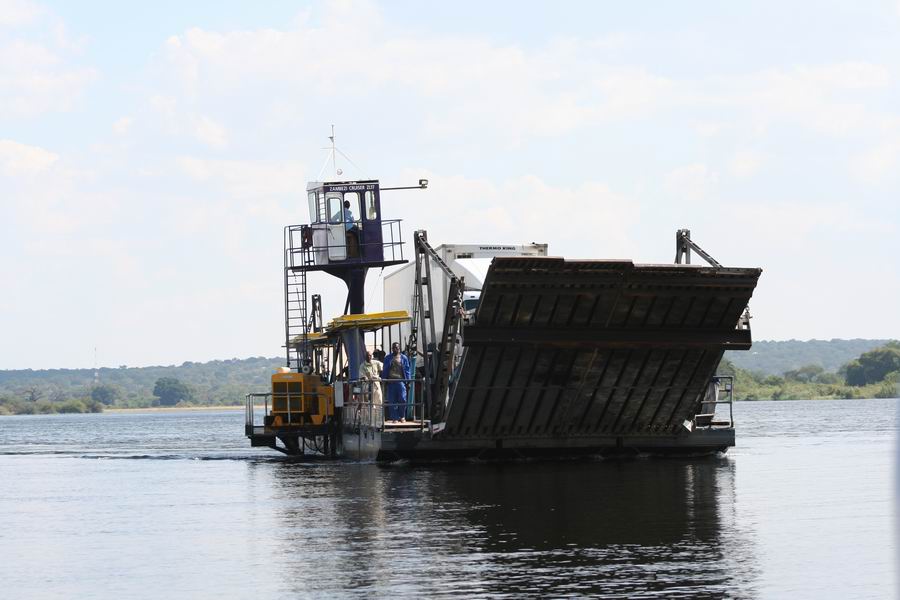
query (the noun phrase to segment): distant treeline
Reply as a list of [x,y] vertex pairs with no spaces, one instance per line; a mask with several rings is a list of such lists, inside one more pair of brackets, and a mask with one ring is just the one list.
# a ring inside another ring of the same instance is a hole
[[240,404],[247,393],[266,390],[270,385],[270,374],[285,362],[283,358],[256,357],[245,359],[216,360],[204,363],[186,362],[180,365],[131,368],[124,365],[118,368],[82,369],[10,370],[0,372],[0,414],[20,414],[66,412],[98,412],[105,406],[128,408],[139,408],[164,405],[199,406]]
[[739,400],[766,400],[851,398],[891,398],[900,397],[900,342],[890,341],[871,349],[850,360],[834,370],[828,370],[819,364],[810,364],[787,370],[777,375],[767,373],[761,370],[749,370],[741,368],[730,356],[723,359],[718,370],[719,374],[735,376],[735,397]]
[[[257,358],[218,360],[203,363],[186,362],[180,365],[132,368],[66,369],[0,371],[0,414],[35,414],[65,412],[100,412],[105,407],[139,408],[155,406],[208,406],[241,404],[247,392],[266,391],[270,385],[270,375],[285,362],[280,358]],[[719,374],[736,375],[736,397],[740,400],[897,397],[900,378],[900,343],[880,340],[834,340],[827,342],[814,340],[809,342],[755,342],[752,362],[744,360],[749,353],[727,353],[719,368]],[[851,348],[864,348],[854,354],[847,354]]]
[[872,340],[860,339],[834,339],[801,341],[797,340],[777,341],[754,341],[750,351],[730,351],[724,356],[737,367],[747,371],[760,372],[769,375],[781,375],[788,371],[795,370],[808,365],[816,365],[830,372],[837,372],[841,367],[862,354],[875,348],[883,346],[891,340],[885,339]]

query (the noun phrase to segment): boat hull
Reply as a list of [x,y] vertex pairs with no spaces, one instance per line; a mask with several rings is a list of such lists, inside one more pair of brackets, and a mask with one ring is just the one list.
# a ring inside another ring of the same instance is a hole
[[414,430],[398,431],[385,430],[361,434],[357,431],[344,431],[342,443],[342,453],[345,458],[360,460],[374,460],[385,463],[404,461],[420,463],[435,462],[481,460],[556,459],[587,457],[618,458],[644,457],[706,456],[723,453],[735,444],[735,432],[733,428],[712,428],[675,435],[605,436],[554,438],[521,438],[448,440],[432,435],[427,431]]

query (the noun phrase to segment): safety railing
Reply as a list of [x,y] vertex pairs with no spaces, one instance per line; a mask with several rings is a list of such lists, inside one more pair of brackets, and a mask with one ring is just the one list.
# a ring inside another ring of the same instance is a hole
[[262,433],[264,430],[264,426],[260,426],[260,430],[256,431],[255,418],[255,413],[258,407],[259,401],[262,400],[263,404],[263,416],[268,415],[269,411],[269,400],[272,394],[270,393],[248,393],[245,398],[245,433],[248,435],[255,433]]
[[[408,430],[418,428],[423,432],[431,426],[426,414],[424,403],[408,397],[405,402],[387,400],[389,385],[403,385],[408,392],[412,384],[416,384],[415,388],[421,389],[424,379],[365,380],[337,381],[338,385],[346,385],[349,393],[344,401],[343,425],[356,428],[362,426],[383,430],[387,427],[400,426],[400,419],[405,419],[404,429]],[[245,431],[247,435],[265,433],[267,428],[266,417],[272,415],[284,415],[286,424],[293,424],[293,415],[304,411],[293,410],[297,398],[318,396],[314,393],[292,394],[277,394],[274,398],[271,392],[265,393],[250,393],[245,396]],[[275,410],[275,404],[281,404],[283,409]],[[326,406],[326,417],[332,415]],[[257,415],[262,407],[262,419]],[[379,388],[380,393],[376,394],[375,386]],[[400,415],[399,419],[392,418]]]
[[345,426],[358,430],[363,427],[367,427],[379,430],[398,426],[401,420],[389,418],[399,416],[409,424],[403,427],[408,430],[417,427],[423,432],[431,426],[426,417],[424,403],[408,397],[405,402],[388,400],[388,386],[403,385],[408,393],[410,389],[410,384],[415,383],[420,390],[424,379],[354,380],[348,381],[350,393],[344,405],[343,420]]
[[[711,385],[714,390],[712,398],[706,397],[701,403],[700,412],[692,418],[693,429],[708,429],[725,427],[734,428],[733,408],[734,386],[734,376],[714,376],[711,381]],[[728,421],[716,421],[717,409],[721,405],[728,405]]]
[[[245,404],[245,429],[248,435],[252,433],[264,433],[270,425],[265,418],[271,416],[282,416],[282,426],[306,425],[310,423],[295,423],[294,417],[300,415],[321,414],[326,420],[333,415],[329,401],[324,403],[325,409],[324,413],[313,413],[305,409],[309,407],[309,402],[315,403],[317,408],[320,401],[320,395],[315,392],[289,393],[251,393],[246,395]],[[262,423],[258,425],[256,420],[260,399],[263,405]]]
[[[328,224],[306,225],[292,225],[285,228],[284,237],[284,263],[286,268],[309,267],[359,262],[373,262],[372,257],[378,258],[377,262],[393,262],[404,261],[402,231],[399,219],[380,221],[380,232],[371,236],[371,231],[377,224],[370,222],[356,221],[353,231],[356,238],[355,256],[351,256],[351,248],[347,241],[346,234],[330,242],[327,234],[325,243],[315,235],[317,231],[326,231]],[[331,258],[338,250],[345,258]],[[364,224],[364,228],[359,227]]]

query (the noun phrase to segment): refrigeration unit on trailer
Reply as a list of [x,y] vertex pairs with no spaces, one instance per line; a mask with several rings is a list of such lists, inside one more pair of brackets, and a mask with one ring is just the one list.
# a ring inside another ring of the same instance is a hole
[[[548,244],[529,243],[522,245],[496,244],[442,244],[434,249],[436,253],[456,276],[464,282],[463,305],[466,315],[466,325],[470,322],[477,308],[486,275],[493,259],[499,257],[547,257]],[[385,311],[403,310],[413,314],[414,291],[416,275],[415,263],[408,263],[396,269],[384,277],[383,292]],[[449,279],[439,269],[433,268],[432,293],[435,306],[443,307],[447,304]],[[399,328],[399,338],[390,341],[399,341],[403,348],[409,336],[411,324],[407,322]],[[436,311],[433,317],[436,329],[440,330],[444,324],[444,318],[441,311]]]

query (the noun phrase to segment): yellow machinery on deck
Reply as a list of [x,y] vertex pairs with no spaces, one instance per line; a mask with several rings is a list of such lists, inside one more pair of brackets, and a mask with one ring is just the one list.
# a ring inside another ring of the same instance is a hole
[[319,374],[306,374],[288,371],[273,373],[272,378],[271,412],[266,417],[266,426],[278,428],[292,426],[323,425],[327,418],[334,415],[334,391],[332,387],[325,384]]
[[[335,440],[321,441],[337,434],[342,403],[351,396],[350,380],[342,379],[333,382],[317,372],[298,372],[283,366],[279,371],[271,375],[271,394],[248,394],[247,399],[247,433],[256,445],[265,445],[293,454],[302,453],[305,447],[320,449],[335,449]],[[337,352],[342,343],[342,336],[350,332],[370,332],[408,321],[410,317],[405,310],[388,312],[338,316],[326,325],[325,331],[307,333],[307,343],[314,347],[327,348],[329,353]],[[254,423],[254,403],[259,399],[266,399],[263,427],[257,427]],[[285,448],[276,448],[275,437],[282,440]],[[298,335],[291,343],[298,345],[302,342]],[[336,403],[336,392],[342,392]]]

